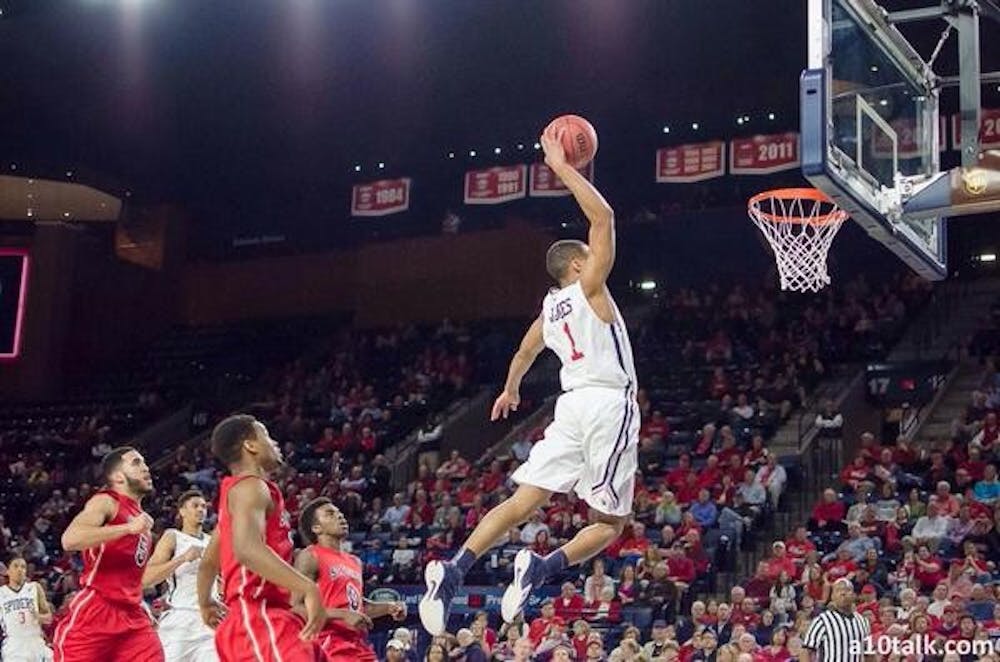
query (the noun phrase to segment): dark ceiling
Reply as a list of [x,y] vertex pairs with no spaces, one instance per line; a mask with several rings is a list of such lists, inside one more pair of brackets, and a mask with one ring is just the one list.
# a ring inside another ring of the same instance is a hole
[[[789,0],[0,0],[0,131],[0,158],[91,169],[111,175],[146,198],[180,201],[207,217],[233,219],[250,209],[324,213],[322,201],[337,198],[336,211],[343,214],[343,191],[358,178],[455,170],[459,183],[470,147],[479,150],[479,163],[490,163],[494,145],[509,153],[520,142],[531,143],[548,118],[570,110],[590,117],[600,130],[607,168],[639,167],[652,179],[652,150],[664,142],[663,125],[676,127],[670,139],[685,139],[682,129],[698,121],[703,138],[734,135],[736,115],[753,114],[746,131],[797,127],[798,76],[805,59],[805,1]],[[923,36],[931,48],[940,29],[936,26]],[[774,111],[778,119],[768,126],[764,114]],[[466,159],[446,160],[452,149]]]

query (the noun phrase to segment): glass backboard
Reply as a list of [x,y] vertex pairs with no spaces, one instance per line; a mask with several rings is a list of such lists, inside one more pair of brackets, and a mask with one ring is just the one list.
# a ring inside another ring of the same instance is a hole
[[871,0],[809,0],[809,68],[803,72],[801,83],[802,170],[807,179],[833,199],[874,238],[884,243],[920,274],[936,280],[946,276],[946,248],[944,220],[939,218],[912,219],[903,214],[903,202],[915,191],[928,184],[940,172],[941,131],[938,106],[937,86],[934,74],[898,30],[886,21],[883,9]]

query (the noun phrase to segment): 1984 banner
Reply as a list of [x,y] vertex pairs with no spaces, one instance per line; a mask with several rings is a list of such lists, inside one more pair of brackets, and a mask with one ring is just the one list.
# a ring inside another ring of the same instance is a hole
[[381,216],[406,211],[409,206],[411,182],[409,178],[389,180],[382,180],[353,186],[351,212],[352,216],[363,217],[370,217]]
[[[533,197],[559,197],[569,195],[570,191],[561,180],[545,163],[539,162],[531,165],[530,174],[530,188],[529,195]],[[593,182],[594,176],[594,163],[592,161],[579,171],[588,181]]]
[[522,164],[466,172],[464,187],[464,203],[469,204],[497,204],[526,197],[527,188],[527,166]]
[[660,183],[682,183],[703,181],[725,175],[725,142],[721,140],[659,149],[656,153],[656,181]]

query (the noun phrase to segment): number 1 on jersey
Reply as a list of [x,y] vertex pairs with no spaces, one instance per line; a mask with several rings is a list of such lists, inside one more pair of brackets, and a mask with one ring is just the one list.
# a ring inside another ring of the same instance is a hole
[[574,361],[584,358],[584,354],[577,350],[573,336],[572,336],[568,322],[564,322],[563,329],[569,340],[571,347],[571,360]]

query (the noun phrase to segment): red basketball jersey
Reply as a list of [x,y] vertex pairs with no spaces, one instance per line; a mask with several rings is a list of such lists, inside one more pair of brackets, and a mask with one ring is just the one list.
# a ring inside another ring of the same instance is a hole
[[[109,601],[137,604],[142,601],[142,576],[152,548],[152,536],[149,532],[138,535],[127,535],[86,550],[82,553],[84,565],[79,585],[92,589]],[[96,493],[110,496],[117,504],[116,514],[104,525],[111,526],[125,524],[144,512],[138,502],[127,496],[112,490],[102,490]]]
[[[347,552],[317,545],[312,545],[304,551],[312,554],[317,561],[318,571],[317,581],[325,607],[329,609],[343,609],[364,613],[362,564],[359,558]],[[364,632],[354,629],[335,619],[329,619],[319,639],[328,656],[332,659],[376,660],[376,656]]]
[[236,560],[232,543],[232,522],[228,507],[228,492],[238,482],[245,479],[263,480],[269,490],[272,502],[272,508],[266,519],[264,543],[286,562],[292,563],[293,542],[291,538],[290,515],[286,512],[283,498],[277,486],[270,481],[251,476],[229,476],[224,478],[220,490],[218,530],[221,573],[224,586],[224,601],[231,610],[241,598],[257,601],[266,601],[269,607],[290,608],[290,595],[287,590],[267,581],[244,567]]

